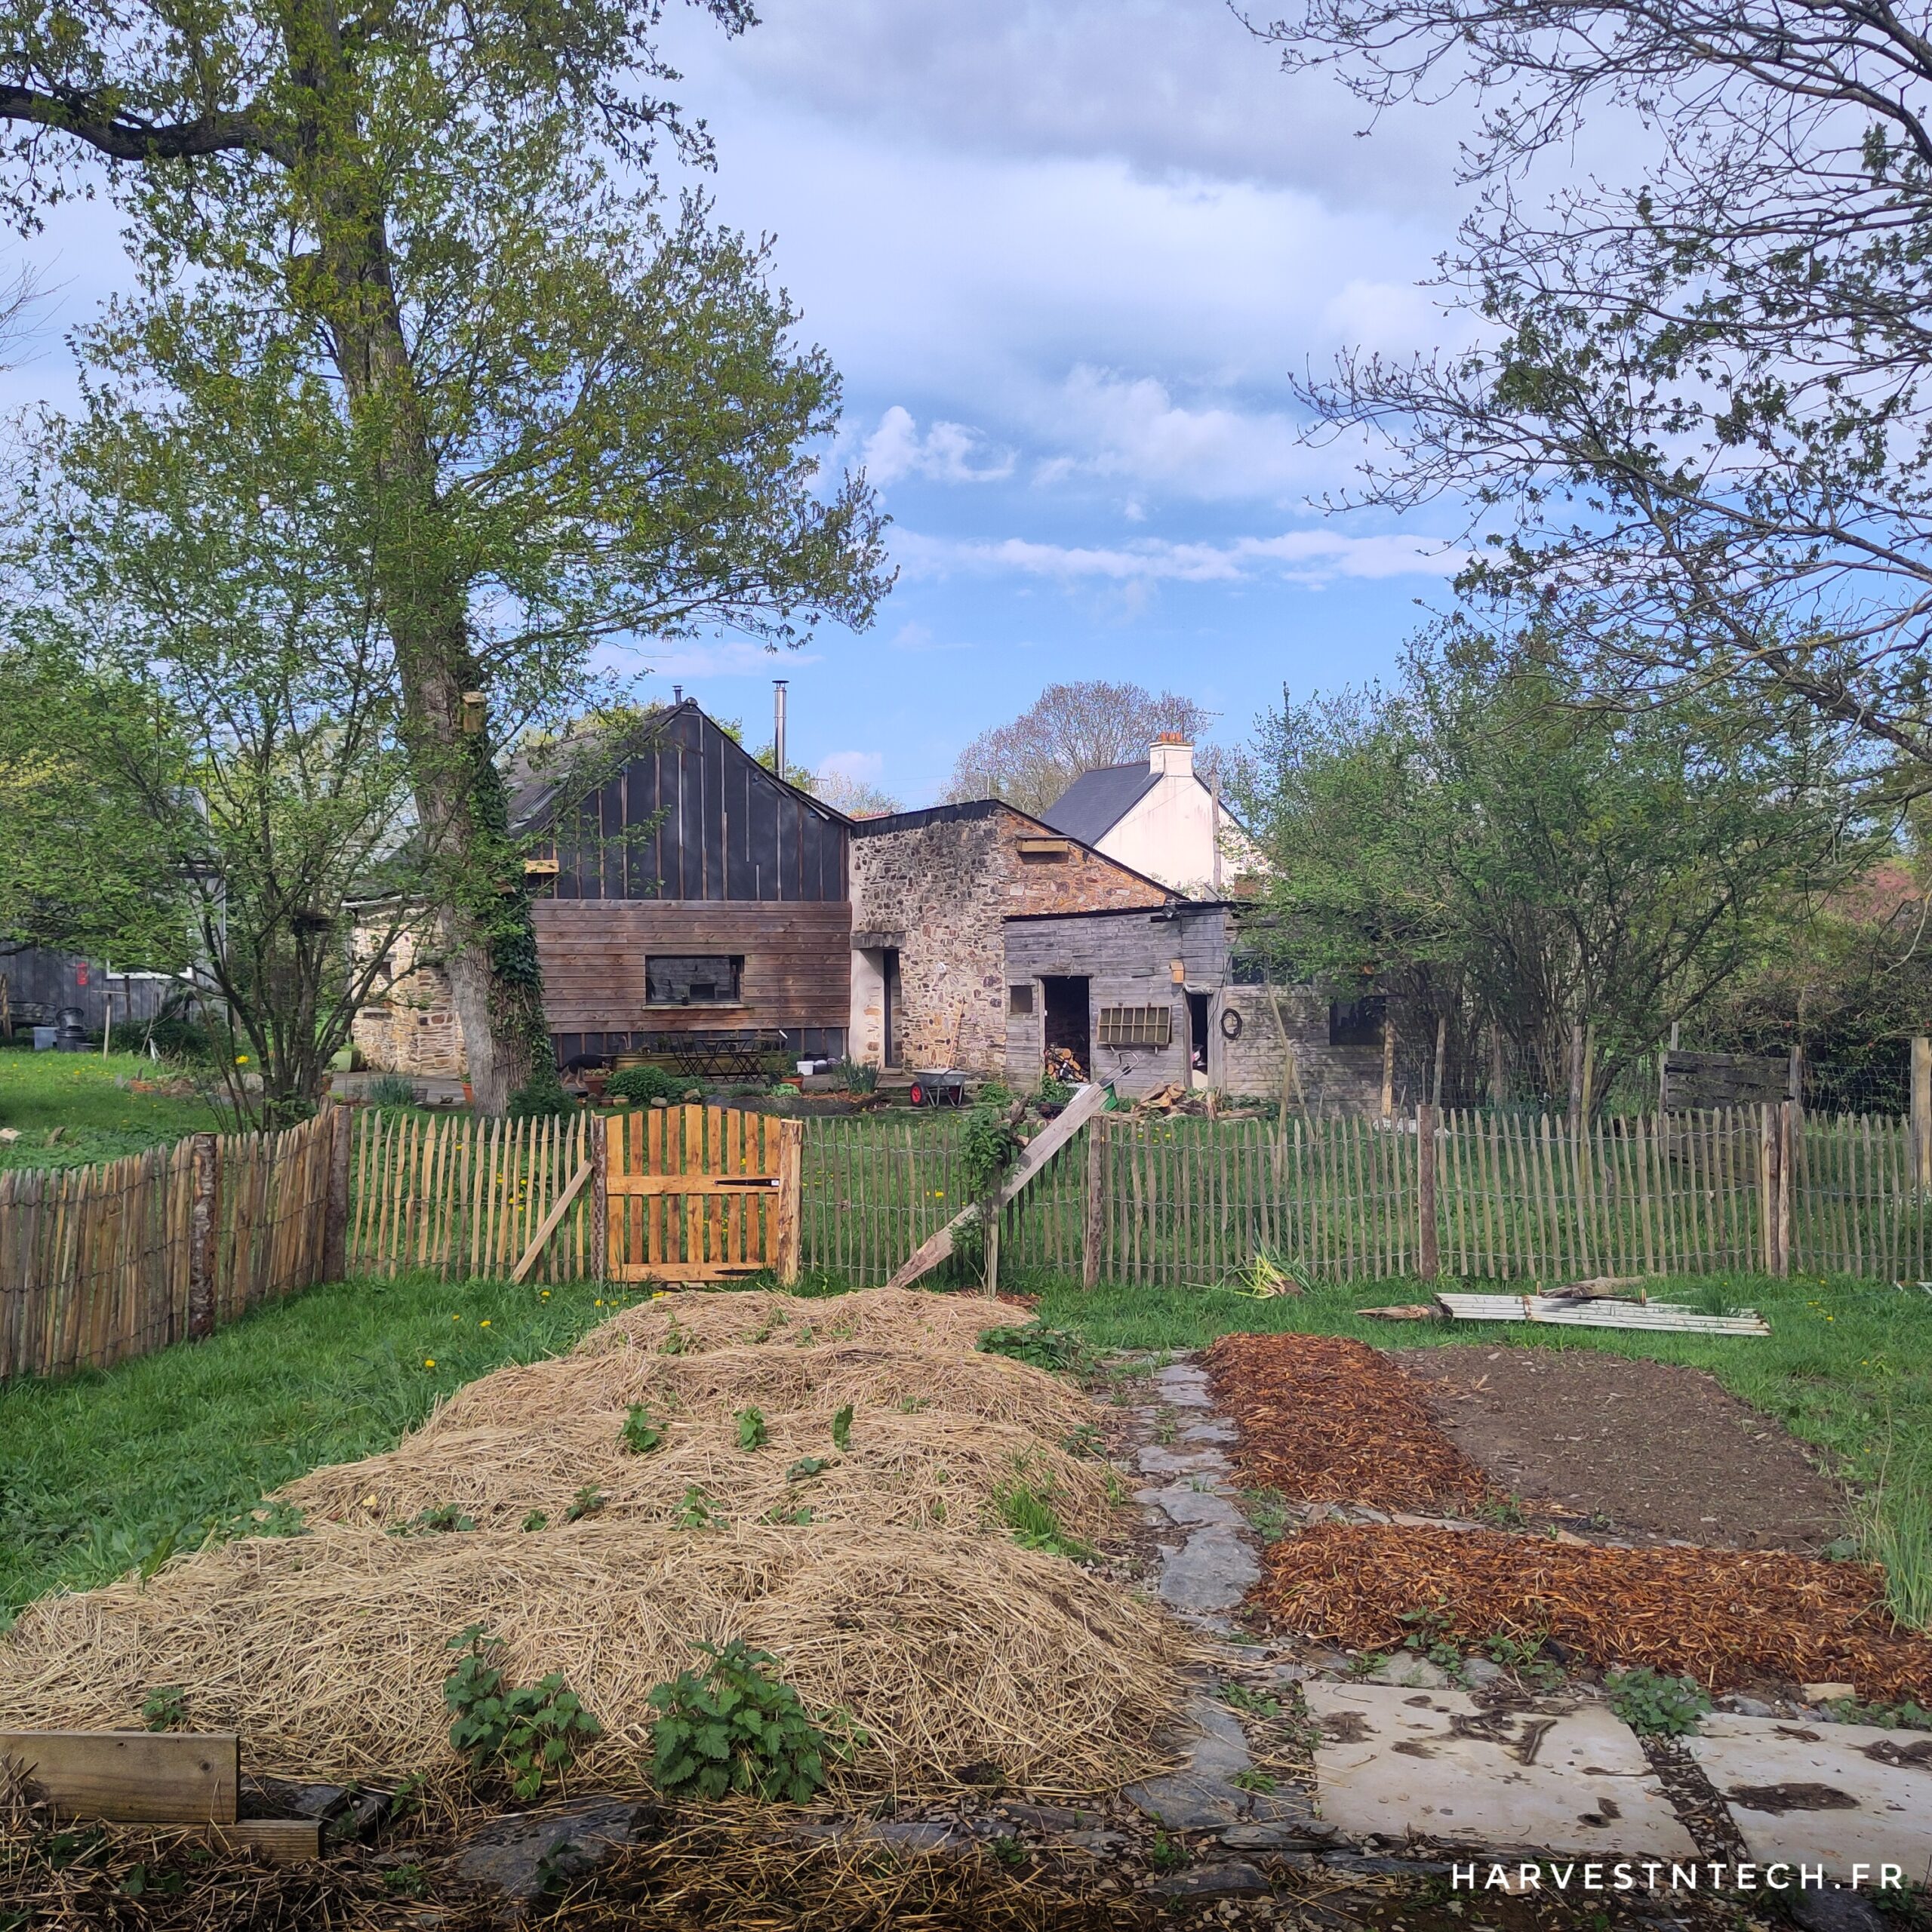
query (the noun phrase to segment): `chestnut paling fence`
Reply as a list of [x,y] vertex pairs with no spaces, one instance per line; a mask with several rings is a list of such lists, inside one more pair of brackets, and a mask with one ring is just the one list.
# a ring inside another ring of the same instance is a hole
[[[1607,1121],[1574,1133],[1561,1121],[1426,1110],[1393,1121],[1096,1117],[1004,1211],[998,1256],[1007,1280],[1046,1275],[1181,1287],[1235,1283],[1261,1252],[1318,1281],[1418,1275],[1549,1284],[1593,1275],[1757,1270],[1932,1278],[1932,1155],[1897,1118],[1804,1117],[1787,1105]],[[601,1276],[610,1252],[605,1195],[583,1181],[602,1161],[608,1124],[596,1118],[515,1122],[337,1109],[275,1137],[203,1136],[94,1169],[15,1171],[0,1177],[0,1378],[102,1367],[192,1337],[323,1279],[417,1270],[558,1281]],[[807,1121],[800,1148],[796,1263],[852,1285],[877,1285],[966,1204],[958,1117],[899,1114]]]

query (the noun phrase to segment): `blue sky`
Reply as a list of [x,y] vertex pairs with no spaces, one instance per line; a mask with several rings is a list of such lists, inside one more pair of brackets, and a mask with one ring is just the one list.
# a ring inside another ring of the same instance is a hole
[[[792,759],[835,765],[918,804],[940,795],[959,748],[1060,679],[1102,676],[1178,690],[1218,715],[1217,736],[1238,740],[1284,682],[1301,693],[1383,673],[1427,604],[1444,605],[1459,518],[1450,505],[1409,518],[1324,518],[1310,500],[1346,483],[1358,452],[1302,443],[1287,378],[1352,343],[1403,355],[1460,334],[1419,284],[1451,236],[1465,197],[1454,180],[1458,110],[1392,115],[1365,136],[1361,106],[1324,76],[1288,77],[1221,0],[765,0],[761,26],[729,41],[696,8],[673,11],[666,30],[685,100],[716,137],[718,167],[707,183],[722,220],[774,238],[775,270],[843,374],[846,411],[833,461],[866,464],[888,508],[900,582],[866,634],[835,629],[780,662],[740,639],[711,638],[648,654],[656,690],[677,683],[758,741],[767,734],[773,675],[790,678]],[[62,211],[24,252],[53,289],[36,348],[0,380],[0,401],[69,398],[73,382],[60,337],[123,277],[114,217],[100,203]]]
[[732,42],[690,18],[673,25],[672,48],[718,144],[714,192],[721,219],[775,237],[777,271],[844,374],[847,411],[837,459],[866,463],[889,509],[900,582],[868,634],[834,631],[786,666],[730,641],[675,652],[660,672],[762,735],[773,675],[789,675],[793,758],[838,765],[916,804],[940,794],[959,747],[1063,678],[1120,678],[1183,691],[1219,715],[1218,734],[1238,740],[1284,681],[1300,692],[1382,673],[1429,603],[1445,603],[1454,507],[1410,519],[1324,518],[1310,500],[1346,482],[1357,453],[1302,443],[1287,377],[1353,343],[1404,354],[1457,331],[1418,285],[1451,235],[1463,199],[1453,180],[1458,114],[1411,115],[1359,137],[1363,110],[1331,79],[1287,75],[1217,0],[771,0],[760,27]]

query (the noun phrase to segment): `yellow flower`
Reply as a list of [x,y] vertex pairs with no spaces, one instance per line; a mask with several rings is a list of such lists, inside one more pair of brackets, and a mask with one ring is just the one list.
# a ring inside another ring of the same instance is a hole
[[374,1493],[362,1500],[362,1506],[368,1509],[374,1509],[379,1506],[377,1497]]
[[434,1358],[425,1358],[423,1365],[426,1369],[433,1369],[436,1365]]
[[480,1327],[486,1328],[491,1325],[491,1321],[488,1318],[484,1318],[478,1324]]
[[540,1291],[540,1299],[550,1299],[551,1291],[546,1289]]
[[235,1057],[235,1064],[239,1065],[246,1065],[248,1062],[248,1056],[243,1054],[238,1054]]
[[595,1302],[595,1306],[601,1307],[605,1304],[601,1299],[598,1299]]

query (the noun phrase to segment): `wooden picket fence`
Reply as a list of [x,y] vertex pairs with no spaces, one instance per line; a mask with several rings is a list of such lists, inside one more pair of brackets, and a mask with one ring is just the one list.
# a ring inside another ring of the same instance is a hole
[[328,1114],[272,1137],[205,1134],[97,1168],[14,1171],[0,1177],[0,1379],[100,1368],[214,1329],[263,1303],[278,1300],[325,1278],[333,1261],[328,1241],[331,1158],[340,1131],[335,1115]]
[[[1356,1119],[1226,1121],[1116,1113],[1098,1117],[1004,1210],[999,1251],[1006,1279],[1027,1273],[1178,1287],[1236,1282],[1261,1253],[1321,1281],[1420,1275],[1550,1282],[1595,1275],[1795,1270],[1923,1280],[1932,1269],[1932,1199],[1909,1122],[1890,1117],[1806,1118],[1789,1109],[1753,1107],[1601,1121],[1574,1134],[1561,1120],[1427,1111],[1391,1121]],[[805,1146],[804,1263],[863,1286],[878,1284],[963,1204],[956,1123],[933,1118],[907,1128],[864,1120],[814,1121]]]

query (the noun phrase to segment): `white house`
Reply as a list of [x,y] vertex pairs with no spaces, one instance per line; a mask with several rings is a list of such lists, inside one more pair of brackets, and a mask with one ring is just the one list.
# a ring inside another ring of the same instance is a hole
[[1247,835],[1194,768],[1192,746],[1179,733],[1162,733],[1150,746],[1146,761],[1104,768],[1083,774],[1041,817],[1051,828],[1180,891],[1197,897],[1218,897],[1237,876],[1254,870],[1256,854]]

